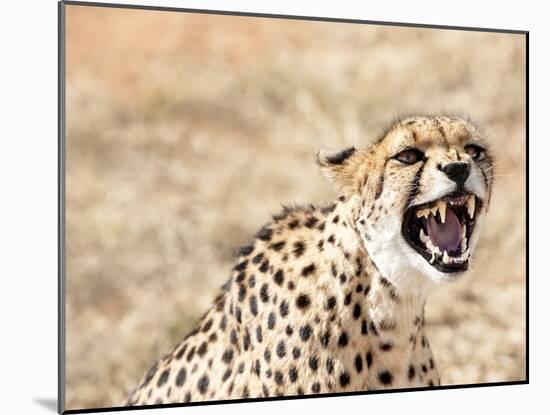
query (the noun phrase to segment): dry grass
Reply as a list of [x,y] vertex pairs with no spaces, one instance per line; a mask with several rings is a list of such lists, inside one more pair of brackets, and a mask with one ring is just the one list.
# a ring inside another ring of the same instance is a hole
[[118,406],[149,365],[182,338],[209,304],[217,287],[223,283],[230,269],[231,253],[285,203],[307,203],[333,199],[336,195],[313,164],[313,156],[320,147],[366,146],[390,118],[402,112],[436,112],[447,110],[469,113],[486,128],[499,163],[494,197],[474,272],[465,280],[441,289],[428,304],[427,319],[431,342],[446,384],[517,380],[525,378],[525,95],[524,38],[513,35],[183,14],[68,6],[67,174],[67,408]]

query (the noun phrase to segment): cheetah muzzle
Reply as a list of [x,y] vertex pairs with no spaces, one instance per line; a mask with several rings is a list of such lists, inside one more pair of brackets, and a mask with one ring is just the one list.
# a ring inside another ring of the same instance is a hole
[[420,116],[403,119],[392,124],[380,139],[365,149],[350,148],[334,152],[320,151],[317,156],[317,164],[341,194],[338,199],[322,205],[285,208],[260,230],[247,245],[238,250],[230,276],[194,329],[169,353],[150,368],[125,404],[133,405],[331,393],[396,388],[430,387],[440,385],[441,380],[424,328],[424,306],[432,290],[447,281],[457,280],[469,269],[475,256],[476,242],[490,203],[493,165],[484,138],[473,124],[461,118]]
[[414,249],[427,261],[441,272],[450,273],[468,270],[470,251],[468,243],[475,226],[475,215],[476,209],[481,209],[482,202],[473,194],[463,193],[453,193],[435,201],[412,207],[406,210],[403,221],[402,232],[404,237],[410,245]]

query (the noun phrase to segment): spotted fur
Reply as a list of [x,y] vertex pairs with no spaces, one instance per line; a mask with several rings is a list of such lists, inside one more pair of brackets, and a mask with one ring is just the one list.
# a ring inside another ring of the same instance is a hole
[[[396,229],[408,204],[428,198],[450,186],[437,172],[437,165],[456,158],[469,159],[463,150],[466,144],[483,140],[477,130],[468,121],[447,117],[412,117],[397,122],[389,128],[382,139],[366,150],[349,149],[335,154],[319,153],[317,163],[343,194],[337,201],[318,206],[287,208],[259,231],[252,242],[239,250],[231,276],[217,296],[212,306],[193,330],[172,352],[154,364],[128,399],[128,405],[313,394],[440,385],[440,378],[424,327],[424,306],[431,288],[446,279],[403,244]],[[402,167],[391,158],[400,149],[408,145],[421,148],[427,159],[412,166]],[[480,174],[472,179],[471,188],[488,206],[491,183],[479,182]]]

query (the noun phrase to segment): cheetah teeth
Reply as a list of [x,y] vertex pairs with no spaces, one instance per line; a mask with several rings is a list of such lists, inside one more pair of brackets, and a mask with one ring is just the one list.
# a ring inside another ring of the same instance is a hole
[[[441,223],[445,223],[447,204],[447,202],[440,200],[433,207],[429,208],[421,209],[415,212],[417,218],[423,217],[427,220],[430,215],[435,216],[439,215],[441,219]],[[471,194],[465,202],[469,217],[474,219],[475,211],[475,196]]]
[[464,262],[468,260],[470,256],[470,250],[467,245],[468,241],[466,234],[466,228],[463,224],[462,229],[461,249],[462,253],[460,256],[449,256],[448,251],[441,252],[438,246],[434,245],[429,236],[425,234],[424,230],[420,228],[419,238],[425,245],[431,253],[430,263],[433,264],[436,258],[442,258],[443,263],[447,264],[460,263]]
[[446,202],[442,201],[438,201],[434,207],[418,210],[415,215],[419,218],[419,217],[423,217],[427,219],[430,215],[437,216],[438,212],[441,219],[441,223],[445,223],[447,204]]
[[467,208],[470,218],[473,218],[475,213],[475,198],[473,195],[469,197],[467,201]]

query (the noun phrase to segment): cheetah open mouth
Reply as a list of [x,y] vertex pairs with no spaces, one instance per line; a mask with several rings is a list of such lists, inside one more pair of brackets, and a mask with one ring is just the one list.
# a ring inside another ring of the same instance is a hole
[[427,260],[430,264],[440,271],[446,273],[458,272],[467,270],[470,256],[469,242],[475,225],[476,213],[481,207],[481,200],[472,194],[454,193],[437,200],[409,208],[405,213],[402,228],[402,234],[411,247]]

